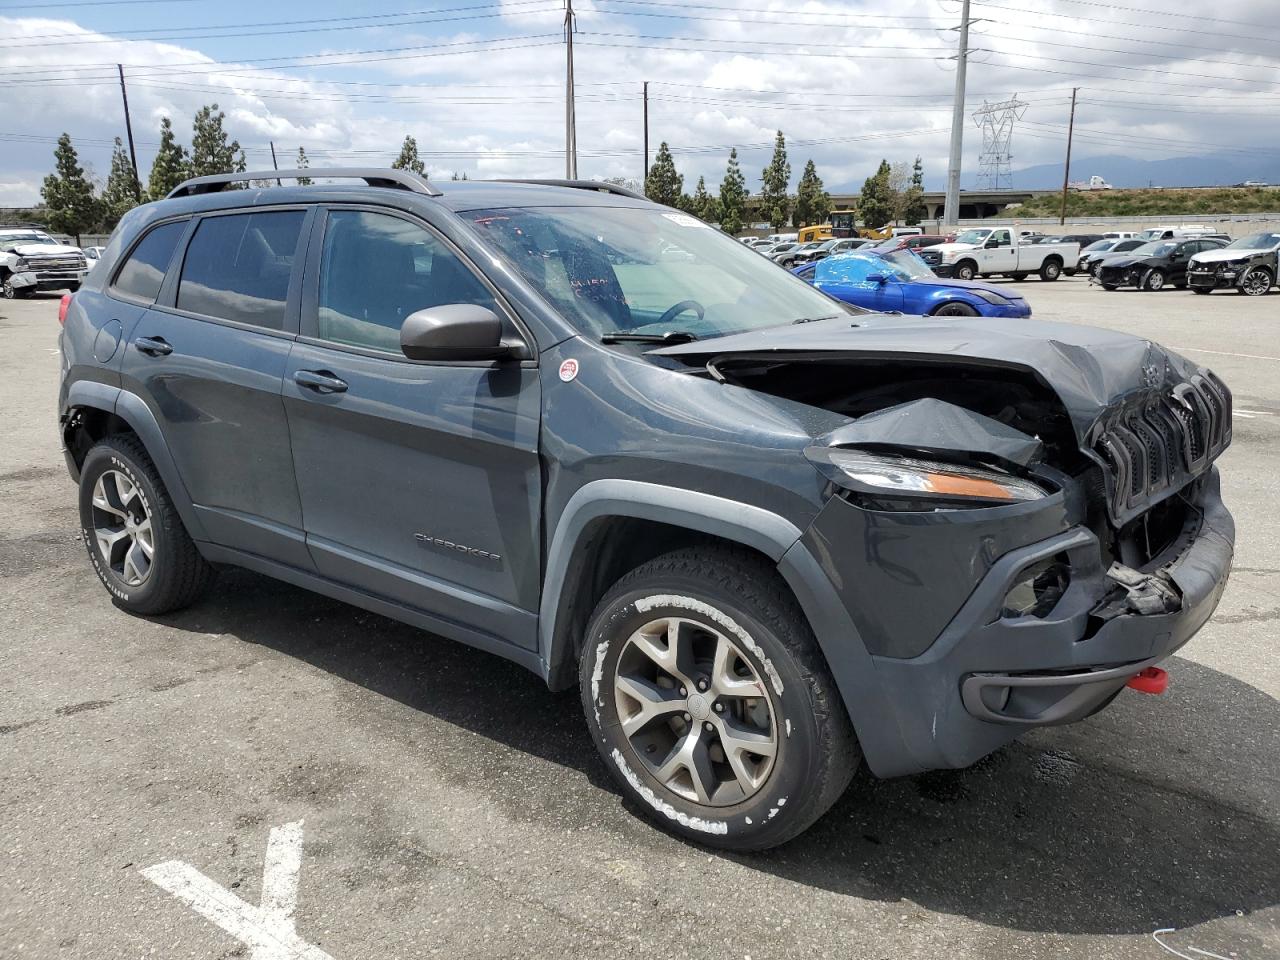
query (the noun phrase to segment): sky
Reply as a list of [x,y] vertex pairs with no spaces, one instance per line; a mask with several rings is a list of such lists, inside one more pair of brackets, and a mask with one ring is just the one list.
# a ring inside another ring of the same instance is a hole
[[[360,7],[340,0],[280,0],[272,5],[238,0],[51,0],[45,3],[0,1],[0,207],[35,203],[59,133],[69,132],[85,166],[102,179],[109,170],[112,138],[125,135],[116,63],[125,66],[140,171],[145,182],[158,143],[160,118],[170,116],[181,141],[189,144],[192,116],[202,104],[217,102],[227,114],[226,129],[245,147],[250,169],[270,168],[272,140],[284,168],[304,145],[313,165],[390,165],[406,133],[415,136],[433,179],[564,176],[565,0],[401,0]],[[909,163],[919,154],[930,186],[942,186],[946,173],[960,10],[959,0],[696,0],[574,0],[578,174],[590,178],[643,176],[642,84],[648,80],[651,153],[666,140],[690,193],[700,175],[718,189],[730,146],[737,146],[750,190],[758,192],[777,129],[786,133],[794,184],[811,157],[830,191],[856,190],[882,158]],[[1145,159],[1221,155],[1262,166],[1279,148],[1280,23],[1246,0],[973,0],[962,185],[976,187],[983,136],[971,115],[985,103],[1017,97],[1026,104],[1012,141],[1013,169],[1063,161],[1072,87],[1079,87],[1074,150],[1076,157],[1115,154]],[[1073,179],[1107,171],[1072,168]]]

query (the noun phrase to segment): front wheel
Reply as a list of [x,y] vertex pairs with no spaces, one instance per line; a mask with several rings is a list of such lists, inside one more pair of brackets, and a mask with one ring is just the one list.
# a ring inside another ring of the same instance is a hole
[[1142,282],[1141,288],[1153,292],[1163,289],[1166,279],[1164,274],[1161,270],[1155,269],[1151,269],[1147,274]]
[[1249,296],[1261,296],[1268,293],[1274,281],[1270,271],[1264,267],[1253,267],[1241,279],[1239,289],[1241,294]]
[[955,301],[946,303],[936,309],[933,313],[934,316],[947,317],[972,317],[978,315],[978,311],[972,305],[962,302]]
[[0,284],[0,294],[5,299],[23,299],[30,295],[28,288],[18,288],[13,285],[10,277],[6,276]]
[[977,273],[977,265],[970,261],[963,261],[955,267],[954,274],[955,278],[960,280],[967,281],[973,280]]
[[1061,262],[1055,259],[1049,259],[1043,263],[1040,269],[1039,274],[1041,280],[1049,282],[1056,281],[1060,276],[1062,272],[1062,266]]
[[804,616],[775,569],[746,551],[730,547],[711,546],[678,550],[645,563],[622,578],[597,605],[590,622],[580,666],[581,693],[588,727],[609,771],[627,797],[662,828],[701,844],[740,851],[766,849],[795,837],[826,812],[846,787],[860,759],[854,732],[825,661]]
[[201,595],[213,578],[214,570],[196,549],[143,445],[133,436],[115,434],[98,443],[87,453],[81,472],[79,506],[82,534],[95,573],[122,608],[143,615],[158,615],[188,606]]

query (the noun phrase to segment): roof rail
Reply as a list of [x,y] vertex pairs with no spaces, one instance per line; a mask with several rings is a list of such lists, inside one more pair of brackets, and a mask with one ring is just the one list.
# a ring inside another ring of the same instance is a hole
[[601,181],[574,179],[502,179],[494,182],[518,183],[562,187],[598,191],[628,197],[634,199],[645,200],[649,198],[637,192],[616,184]]
[[428,196],[442,196],[441,192],[433,187],[425,177],[408,170],[381,168],[309,168],[311,169],[269,170],[209,175],[186,180],[173,189],[166,198],[174,198],[220,192],[230,184],[255,180],[270,180],[312,178],[362,179],[371,186],[403,189]]

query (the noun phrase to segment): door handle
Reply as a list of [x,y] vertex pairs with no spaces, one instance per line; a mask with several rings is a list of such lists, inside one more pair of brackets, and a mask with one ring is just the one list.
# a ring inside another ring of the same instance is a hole
[[300,370],[295,372],[293,379],[300,386],[314,391],[318,393],[342,393],[347,391],[348,383],[327,371]]
[[173,347],[161,337],[139,337],[134,341],[134,345],[137,350],[149,356],[156,357],[167,356],[173,352]]

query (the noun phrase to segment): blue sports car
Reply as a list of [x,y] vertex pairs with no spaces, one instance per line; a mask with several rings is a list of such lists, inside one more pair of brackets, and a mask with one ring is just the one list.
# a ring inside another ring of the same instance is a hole
[[979,282],[938,278],[913,252],[901,250],[880,254],[865,249],[835,256],[796,268],[793,272],[833,298],[875,311],[898,311],[911,315],[976,316],[1022,318],[1031,317],[1031,307],[1016,289]]

